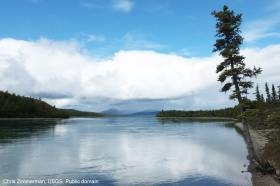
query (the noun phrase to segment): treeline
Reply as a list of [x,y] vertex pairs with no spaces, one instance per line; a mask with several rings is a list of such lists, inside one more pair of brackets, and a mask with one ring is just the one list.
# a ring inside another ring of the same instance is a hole
[[67,113],[70,117],[104,117],[105,115],[100,113],[92,112],[80,111],[72,109],[59,109],[62,110]]
[[251,127],[259,129],[270,129],[269,138],[269,143],[265,146],[264,151],[264,158],[271,160],[275,163],[273,167],[280,167],[280,155],[279,157],[280,151],[280,86],[276,87],[272,84],[270,88],[266,82],[265,87],[265,95],[259,92],[259,88],[260,87],[256,86],[254,105],[254,107],[248,109],[244,112],[244,116],[245,120]]
[[236,118],[240,113],[238,108],[236,107],[232,108],[228,108],[215,110],[208,110],[190,111],[185,111],[173,110],[163,111],[163,110],[155,115],[158,117],[215,117],[232,118]]
[[264,94],[261,94],[259,90],[259,86],[257,84],[256,89],[256,90],[254,94],[256,95],[256,101],[259,103],[276,104],[279,104],[280,102],[280,86],[276,87],[278,88],[277,92],[275,86],[276,85],[272,84],[271,89],[269,87],[267,82],[265,85],[265,91],[266,99],[264,98]]
[[90,117],[99,117],[103,116],[102,114],[91,112],[84,112],[73,110],[63,109],[59,109],[54,106],[52,106],[42,100],[29,97],[12,94],[6,91],[7,92],[0,91],[0,118],[9,118],[13,117],[24,118],[61,118],[89,116]]
[[244,117],[245,121],[249,123],[252,126],[258,128],[280,128],[280,86],[277,86],[277,91],[274,84],[272,84],[271,88],[269,87],[267,83],[266,83],[264,89],[265,87],[265,94],[261,93],[259,89],[259,86],[256,86],[255,96],[255,100],[254,101],[250,101],[250,103],[247,108],[242,117]]
[[10,94],[10,93],[6,91],[7,92],[0,91],[0,117],[13,117],[32,118],[36,117],[43,118],[43,117],[50,118],[65,118],[69,117],[69,115],[63,111],[59,110],[43,101],[29,97],[21,96],[14,94]]
[[255,100],[244,99],[242,105],[245,111],[241,114],[239,105],[232,108],[228,108],[215,110],[213,110],[186,111],[172,110],[158,112],[156,116],[159,117],[215,117],[232,118],[249,123],[252,127],[261,128],[280,128],[280,86],[277,86],[277,91],[274,84],[270,88],[266,82],[265,87],[265,93],[261,93],[258,86],[256,86],[255,96]]

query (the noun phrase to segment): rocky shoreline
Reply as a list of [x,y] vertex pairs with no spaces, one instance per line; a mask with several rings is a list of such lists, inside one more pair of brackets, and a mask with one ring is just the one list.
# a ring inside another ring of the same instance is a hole
[[[247,144],[248,149],[249,153],[248,159],[250,160],[250,164],[247,171],[251,172],[252,176],[252,182],[254,186],[280,186],[279,177],[280,173],[280,169],[276,169],[276,174],[271,174],[267,173],[265,174],[262,172],[258,170],[260,166],[259,162],[263,159],[264,148],[268,141],[267,136],[266,138],[267,131],[263,130],[255,130],[249,127],[248,126],[248,130],[244,130],[246,126],[242,123],[235,123],[235,127],[236,127],[242,131]],[[273,163],[268,160],[265,160],[271,163],[273,166]]]

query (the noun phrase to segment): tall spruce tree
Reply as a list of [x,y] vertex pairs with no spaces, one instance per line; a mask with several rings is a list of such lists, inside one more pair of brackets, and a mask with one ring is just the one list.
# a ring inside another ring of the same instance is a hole
[[222,11],[215,11],[211,13],[216,19],[216,35],[217,39],[214,47],[213,52],[218,52],[225,60],[219,64],[216,69],[216,73],[219,73],[218,81],[223,82],[222,92],[227,92],[233,87],[232,95],[230,95],[230,99],[237,99],[241,107],[242,112],[243,111],[241,102],[246,98],[246,94],[248,94],[248,89],[253,87],[253,82],[248,79],[261,73],[261,68],[254,67],[253,69],[247,68],[244,62],[245,57],[240,54],[240,46],[243,42],[243,38],[240,34],[241,32],[240,27],[242,20],[242,15],[238,14],[236,15],[234,11],[230,10],[227,6],[224,6]]
[[280,86],[278,86],[278,100],[280,103]]
[[264,103],[265,101],[264,96],[265,95],[261,94],[261,102]]
[[267,82],[265,85],[266,99],[267,104],[268,103],[271,103],[271,97],[269,88]]
[[276,90],[274,84],[272,84],[272,88],[271,101],[272,103],[276,103],[277,101],[277,95]]
[[259,86],[257,84],[256,89],[256,93],[255,91],[256,98],[257,103],[258,102],[262,102],[262,98],[259,90]]

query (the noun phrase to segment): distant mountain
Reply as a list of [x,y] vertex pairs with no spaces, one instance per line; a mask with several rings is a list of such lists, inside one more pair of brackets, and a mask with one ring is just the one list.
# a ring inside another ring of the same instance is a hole
[[60,109],[50,105],[40,99],[38,99],[12,94],[6,91],[7,92],[0,91],[0,118],[57,118],[80,117],[101,117],[105,115],[97,113],[91,112],[85,112],[69,109]]
[[151,110],[153,111],[146,110],[148,111],[142,111],[129,114],[130,115],[142,115],[142,116],[146,115],[146,116],[150,115],[154,115],[154,116],[160,111]]
[[112,109],[105,110],[101,112],[102,114],[111,115],[123,115],[127,114],[127,112],[112,108]]
[[102,111],[101,113],[109,115],[118,116],[130,116],[143,115],[141,116],[146,115],[157,115],[155,114],[159,112],[160,111],[152,110],[147,110],[135,112],[131,111],[124,111],[116,109],[112,108],[114,109],[110,109]]

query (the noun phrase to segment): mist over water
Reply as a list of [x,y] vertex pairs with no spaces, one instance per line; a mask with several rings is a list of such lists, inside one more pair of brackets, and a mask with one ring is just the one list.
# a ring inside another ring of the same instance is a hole
[[[117,117],[113,118],[89,119],[78,118],[62,120],[20,120],[14,121],[0,120],[0,179],[32,178],[85,179],[95,179],[99,181],[96,185],[211,185],[251,185],[251,173],[241,173],[247,170],[248,161],[246,157],[248,153],[245,142],[235,129],[231,127],[225,122],[212,122],[184,121],[176,123],[169,121],[164,121],[151,117]],[[9,130],[11,126],[17,126],[15,130]]]

